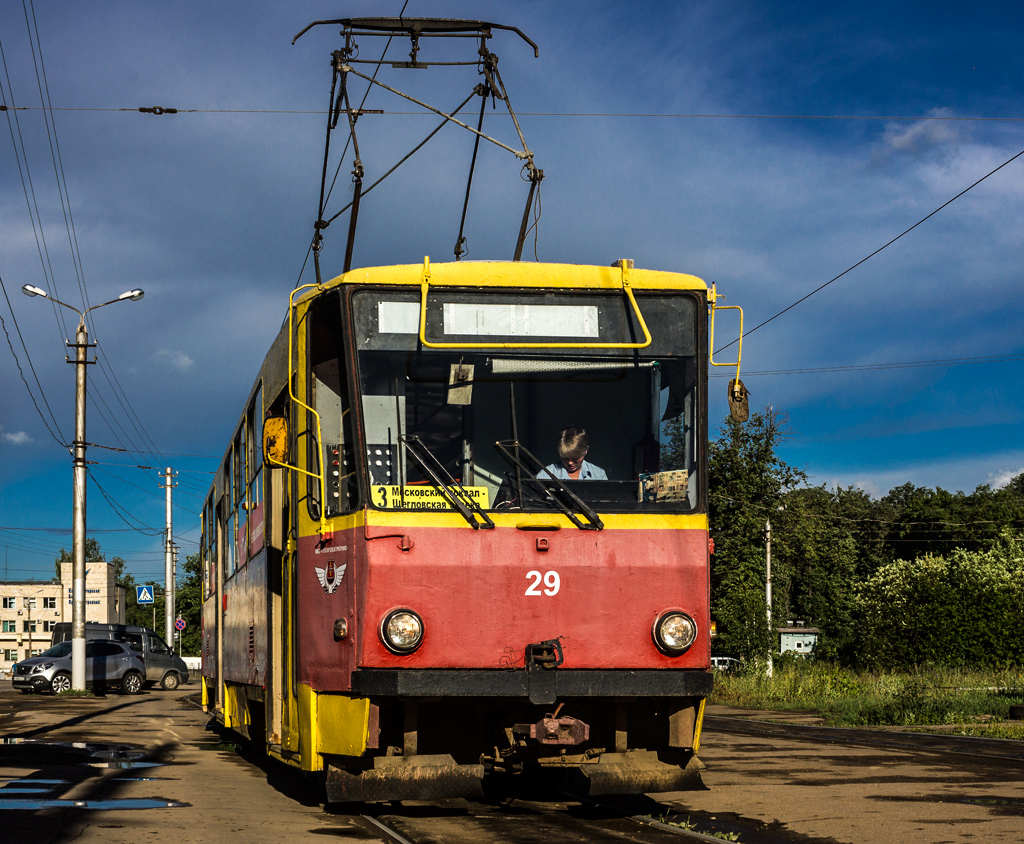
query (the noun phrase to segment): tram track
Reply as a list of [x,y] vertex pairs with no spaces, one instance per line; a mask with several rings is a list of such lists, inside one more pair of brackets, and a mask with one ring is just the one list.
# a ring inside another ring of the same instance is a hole
[[913,732],[883,728],[846,728],[799,724],[732,716],[707,716],[704,720],[705,735],[716,732],[726,732],[771,738],[784,738],[830,744],[847,744],[921,752],[968,755],[973,757],[1024,762],[1024,742],[1012,740]]
[[621,804],[586,799],[538,800],[515,799],[494,803],[482,803],[458,799],[429,804],[408,803],[359,817],[367,831],[395,844],[485,844],[490,841],[505,844],[549,844],[553,842],[585,842],[589,844],[622,844],[627,841],[642,844],[676,844],[687,841],[716,844],[722,840],[688,828],[684,818],[674,823],[671,809],[646,797],[638,797]]

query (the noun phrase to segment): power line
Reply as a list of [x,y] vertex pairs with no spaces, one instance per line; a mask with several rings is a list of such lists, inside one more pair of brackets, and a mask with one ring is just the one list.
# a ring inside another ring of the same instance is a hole
[[[967,358],[896,362],[872,364],[861,364],[795,368],[789,369],[754,371],[745,372],[746,377],[757,376],[832,373],[870,371],[929,367],[954,366],[983,363],[1010,362],[1024,360],[1024,353],[986,356]],[[711,375],[710,378],[732,378],[731,373],[722,375]]]
[[[745,333],[747,337],[803,302],[863,264],[935,215],[991,176],[1011,163],[1024,154],[1023,149],[948,200],[927,215],[874,251],[828,281]],[[715,351],[721,352],[738,342],[737,339]]]
[[[973,122],[1024,122],[1024,117],[1006,116],[884,115],[774,114],[764,113],[650,112],[593,112],[540,111],[536,112],[518,112],[519,116],[538,117],[554,117],[688,119],[798,120],[815,121],[890,121],[899,122],[922,121]],[[50,111],[125,113],[140,113],[149,115],[204,114],[228,114],[324,116],[323,109],[271,109],[245,108],[225,109],[154,107],[49,107]],[[374,113],[385,116],[432,116],[428,111],[384,110]],[[32,106],[0,107],[0,111],[33,111],[41,108]]]

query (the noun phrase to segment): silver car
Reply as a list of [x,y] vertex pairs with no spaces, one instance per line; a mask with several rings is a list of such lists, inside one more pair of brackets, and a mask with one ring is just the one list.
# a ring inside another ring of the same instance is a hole
[[[139,654],[123,643],[99,640],[85,642],[85,684],[87,688],[117,688],[126,694],[138,694],[141,690],[145,676],[145,665]],[[73,643],[66,641],[53,646],[38,656],[25,659],[15,664],[12,670],[12,686],[26,693],[31,692],[51,691],[55,694],[69,690],[72,684],[71,652]]]

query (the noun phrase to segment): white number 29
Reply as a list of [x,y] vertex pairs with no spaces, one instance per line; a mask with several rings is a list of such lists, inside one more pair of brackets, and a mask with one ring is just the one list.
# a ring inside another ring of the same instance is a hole
[[527,573],[526,578],[531,581],[524,594],[527,595],[541,595],[541,582],[544,585],[543,594],[553,596],[557,594],[560,588],[560,579],[559,574],[555,571],[549,571],[544,573],[534,570]]

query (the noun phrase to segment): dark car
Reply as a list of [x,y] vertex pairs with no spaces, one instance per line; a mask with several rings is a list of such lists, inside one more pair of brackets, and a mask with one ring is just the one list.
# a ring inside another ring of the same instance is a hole
[[[87,622],[85,626],[85,640],[110,640],[127,644],[141,655],[145,664],[144,681],[146,688],[158,684],[165,690],[173,690],[183,683],[188,683],[190,678],[187,666],[151,628],[133,625]],[[52,645],[72,640],[72,623],[62,622],[55,625],[52,638]]]
[[[85,688],[117,688],[125,694],[137,694],[141,691],[145,676],[145,664],[139,654],[126,644],[110,641],[94,640],[85,642]],[[12,686],[25,692],[49,690],[56,694],[70,689],[72,684],[72,642],[66,641],[53,646],[38,656],[25,659],[15,664],[12,670]]]

